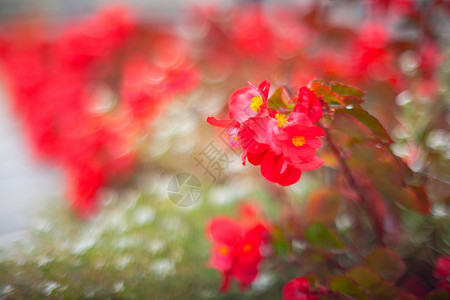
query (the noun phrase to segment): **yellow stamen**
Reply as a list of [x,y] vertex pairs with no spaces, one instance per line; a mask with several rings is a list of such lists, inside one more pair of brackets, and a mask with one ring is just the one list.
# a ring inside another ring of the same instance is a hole
[[250,107],[254,112],[258,112],[263,103],[262,100],[263,99],[259,96],[256,96],[252,98],[251,102]]
[[249,244],[245,244],[243,248],[243,252],[246,253],[250,251],[251,251],[252,247],[253,246]]
[[276,113],[275,118],[277,119],[277,123],[278,127],[282,128],[283,127],[289,122],[286,120],[286,116],[283,114]]
[[295,136],[292,138],[292,142],[295,147],[299,147],[303,146],[306,142],[306,140],[304,136]]
[[233,138],[236,142],[238,139],[238,137],[237,136]]
[[229,247],[223,246],[222,245],[219,249],[219,253],[222,255],[226,255],[230,252],[228,248]]

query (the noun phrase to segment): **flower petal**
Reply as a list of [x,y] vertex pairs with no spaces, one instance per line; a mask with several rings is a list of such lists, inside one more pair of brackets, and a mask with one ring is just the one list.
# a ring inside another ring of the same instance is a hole
[[217,127],[221,127],[224,128],[229,126],[231,126],[229,125],[236,121],[234,121],[230,119],[217,119],[214,117],[207,117],[207,120],[206,120],[209,124]]
[[289,165],[282,155],[275,156],[271,151],[267,151],[264,156],[261,162],[261,172],[264,177],[268,180],[272,182],[278,183],[283,186],[291,185],[295,183],[300,179],[301,175],[301,171]]
[[324,161],[318,157],[316,156],[310,161],[305,163],[291,164],[295,167],[302,171],[311,171],[316,169],[323,165]]
[[230,96],[229,101],[229,110],[230,118],[238,121],[239,122],[244,122],[249,118],[254,116],[258,114],[258,112],[253,111],[250,107],[253,97],[259,96],[259,92],[249,87],[242,87],[237,90]]
[[229,246],[234,246],[237,242],[239,240],[243,237],[243,230],[237,221],[231,218],[227,217],[216,217],[209,222],[207,226],[207,231],[208,235],[213,242],[217,242]]

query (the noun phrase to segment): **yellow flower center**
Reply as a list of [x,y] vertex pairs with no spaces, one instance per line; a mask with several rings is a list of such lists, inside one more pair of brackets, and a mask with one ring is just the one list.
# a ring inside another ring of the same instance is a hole
[[275,118],[276,118],[278,127],[282,128],[283,127],[289,122],[286,120],[286,116],[283,114],[276,113]]
[[223,246],[222,245],[219,249],[219,253],[222,255],[226,255],[230,252],[228,248],[229,247]]
[[252,98],[251,102],[250,107],[254,112],[258,112],[263,103],[262,100],[263,99],[259,96],[256,96]]
[[295,136],[292,138],[292,142],[295,147],[299,147],[303,146],[306,142],[306,140],[304,136]]
[[253,246],[249,244],[245,244],[243,248],[243,252],[246,253],[250,251],[251,251],[252,247]]

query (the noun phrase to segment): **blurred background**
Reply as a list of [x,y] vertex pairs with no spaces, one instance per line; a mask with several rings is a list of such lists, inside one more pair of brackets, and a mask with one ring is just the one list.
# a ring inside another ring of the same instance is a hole
[[[365,108],[373,113],[394,137],[392,151],[406,162],[411,169],[428,177],[433,216],[448,217],[449,175],[449,98],[450,5],[448,1],[352,1],[205,1],[65,1],[1,0],[0,5],[0,223],[0,298],[54,297],[77,298],[146,298],[152,294],[156,299],[237,297],[238,292],[219,296],[217,289],[218,275],[206,267],[209,246],[204,236],[204,224],[215,214],[234,214],[236,203],[247,200],[260,202],[269,218],[282,214],[275,200],[280,189],[266,182],[255,166],[242,167],[240,150],[229,147],[225,131],[206,124],[206,116],[228,118],[227,101],[233,91],[248,84],[270,79],[274,87],[283,86],[292,92],[314,80],[338,80],[366,90]],[[325,170],[304,174],[300,182],[286,189],[299,206],[304,206],[311,191],[335,179],[333,162],[324,151]],[[280,281],[272,271],[261,274],[246,297],[279,297]],[[171,195],[171,182],[181,173],[194,175],[196,194],[177,182]],[[181,206],[180,197],[189,203]]]

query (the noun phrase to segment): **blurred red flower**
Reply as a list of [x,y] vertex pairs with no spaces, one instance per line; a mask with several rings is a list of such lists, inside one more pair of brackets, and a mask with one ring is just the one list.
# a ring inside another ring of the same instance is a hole
[[258,268],[263,258],[262,247],[268,242],[269,236],[269,226],[267,222],[259,218],[253,208],[246,205],[241,210],[241,215],[239,221],[228,217],[215,217],[207,224],[207,234],[213,244],[209,265],[222,273],[223,279],[220,289],[223,293],[228,290],[232,278],[239,282],[241,289],[246,289],[254,280],[258,273]]
[[439,289],[446,289],[450,295],[450,258],[449,256],[442,256],[436,261],[433,276],[439,280],[436,286]]
[[284,287],[282,291],[282,294],[283,300],[318,300],[320,299],[316,296],[310,293],[310,288],[309,283],[305,278],[301,277],[298,277],[288,282]]
[[[140,137],[146,134],[148,123],[153,120],[162,105],[168,103],[179,93],[188,91],[197,85],[199,74],[188,57],[187,46],[182,47],[182,38],[163,31],[138,27],[127,8],[119,6],[110,6],[85,19],[68,24],[59,34],[48,38],[42,24],[19,24],[7,32],[2,32],[0,38],[0,62],[7,75],[13,97],[13,107],[23,123],[29,143],[35,155],[63,168],[67,182],[66,195],[72,206],[82,215],[88,215],[96,210],[96,200],[99,189],[107,185],[119,183],[128,177],[135,166],[136,150],[135,145]],[[118,103],[99,92],[97,91],[119,92]],[[145,59],[135,53],[153,53]],[[147,39],[153,38],[154,42],[149,47]],[[102,108],[96,107],[99,100]],[[122,76],[122,64],[125,70]]]

